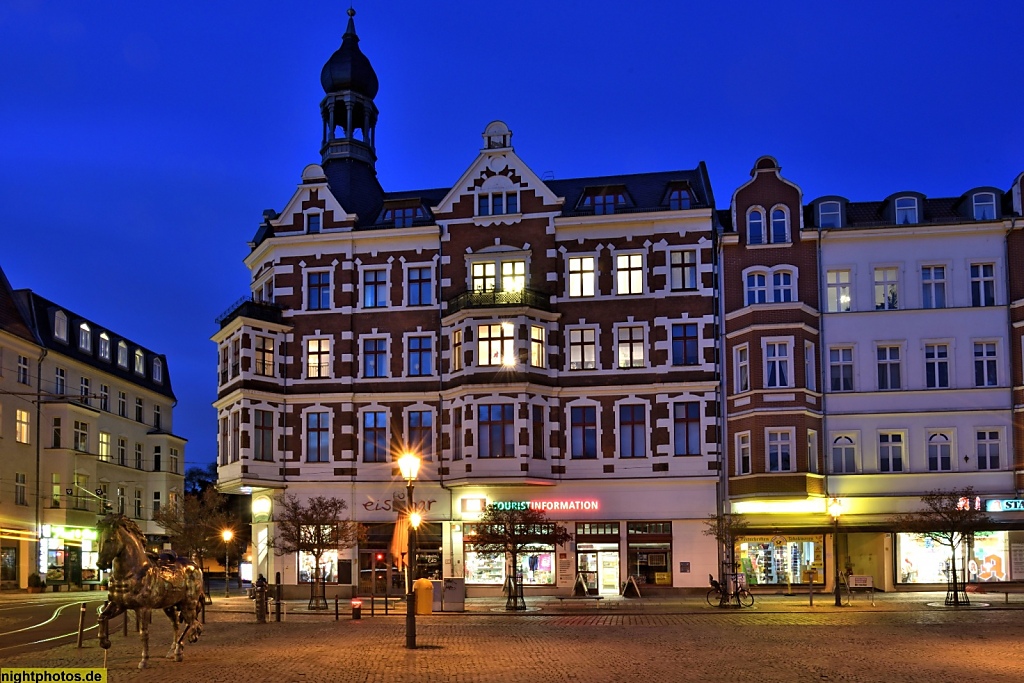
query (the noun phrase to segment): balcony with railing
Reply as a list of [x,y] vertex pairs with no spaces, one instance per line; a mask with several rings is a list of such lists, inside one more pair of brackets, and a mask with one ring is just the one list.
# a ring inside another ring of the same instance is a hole
[[283,324],[283,308],[280,304],[262,300],[252,296],[241,298],[216,319],[217,325],[222,329],[235,319],[239,317],[245,317],[270,323]]
[[447,302],[447,314],[452,314],[465,309],[516,306],[524,306],[547,311],[551,310],[549,294],[528,288],[510,290],[484,290],[463,292]]

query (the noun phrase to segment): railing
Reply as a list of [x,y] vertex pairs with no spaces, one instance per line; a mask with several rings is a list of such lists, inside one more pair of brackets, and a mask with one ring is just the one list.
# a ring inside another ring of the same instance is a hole
[[543,310],[550,310],[549,294],[525,288],[520,290],[499,290],[469,291],[458,295],[447,302],[447,313],[451,314],[467,308],[479,308],[509,306],[526,306]]
[[273,323],[283,323],[282,313],[283,307],[277,303],[259,300],[252,296],[241,298],[216,319],[216,323],[222,328],[235,318],[242,316]]

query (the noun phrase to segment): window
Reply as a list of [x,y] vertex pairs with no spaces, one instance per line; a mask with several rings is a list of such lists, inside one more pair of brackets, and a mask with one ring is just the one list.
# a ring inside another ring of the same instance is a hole
[[62,448],[62,421],[61,417],[55,417],[52,418],[52,438],[51,443],[53,448]]
[[105,412],[110,412],[110,407],[109,403],[110,397],[110,391],[109,386],[105,384],[101,384],[99,390],[99,409]]
[[55,369],[55,389],[54,393],[58,395],[64,395],[66,392],[66,371],[62,368],[59,367]]
[[145,422],[144,421],[143,415],[144,411],[144,403],[142,398],[135,398],[135,421],[141,423]]
[[697,290],[697,250],[670,251],[670,287],[672,291]]
[[306,229],[309,234],[315,234],[321,232],[321,214],[317,213],[311,213],[305,215],[306,221]]
[[307,273],[307,310],[327,310],[331,308],[330,295],[330,272],[317,271]]
[[586,257],[570,257],[568,261],[569,273],[569,297],[589,297],[595,295],[595,257],[588,256]]
[[117,453],[117,461],[120,466],[125,466],[127,461],[126,459],[127,447],[127,443],[125,438],[119,436],[118,440]]
[[519,213],[517,191],[510,191],[508,192],[500,192],[482,193],[478,195],[477,207],[478,209],[477,215],[481,216],[511,214]]
[[153,405],[153,425],[155,429],[159,430],[161,427],[161,409],[159,405]]
[[452,371],[460,371],[463,367],[463,358],[462,354],[463,350],[463,330],[455,330],[452,334]]
[[745,344],[734,348],[735,369],[735,375],[734,380],[736,393],[742,393],[750,390],[750,368],[749,347]]
[[14,504],[23,506],[27,505],[27,498],[26,494],[27,488],[27,477],[25,473],[17,472],[15,475]]
[[805,384],[807,389],[811,391],[816,391],[816,384],[817,378],[815,345],[810,342],[804,342],[804,362]]
[[134,518],[138,519],[142,519],[142,494],[141,490],[136,489],[134,493]]
[[393,223],[395,228],[410,227],[413,225],[415,220],[427,218],[426,213],[420,205],[414,207],[406,207],[388,208],[384,210],[381,220],[382,223]]
[[830,388],[832,392],[853,391],[853,347],[835,347],[829,349],[829,362]]
[[308,412],[305,417],[306,435],[306,462],[329,462],[329,439],[330,429],[329,425],[330,413],[326,412]]
[[111,360],[111,338],[107,336],[105,332],[99,332],[99,357],[105,360]]
[[426,306],[432,304],[432,269],[429,267],[410,267],[407,272],[408,282],[408,305],[413,306]]
[[53,508],[61,508],[61,502],[62,488],[60,482],[60,473],[51,473],[51,484],[50,507]]
[[839,202],[835,201],[829,201],[825,202],[821,202],[818,207],[819,213],[819,219],[818,226],[825,228],[837,228],[841,227],[841,206]]
[[949,388],[949,353],[948,344],[925,344],[925,364],[926,384],[927,388]]
[[66,315],[61,310],[55,313],[54,326],[54,334],[55,338],[63,342],[67,342],[68,336],[68,323]]
[[807,432],[807,446],[808,468],[808,472],[815,474],[819,472],[818,436],[816,431],[808,429]]
[[903,464],[904,440],[902,432],[883,432],[879,434],[879,468],[881,472],[900,472],[904,471]]
[[220,349],[220,383],[223,384],[227,382],[230,376],[229,373],[229,346],[225,343]]
[[997,386],[998,382],[997,371],[997,347],[995,342],[974,342],[974,349],[975,387],[984,387]]
[[387,339],[383,338],[362,339],[362,369],[364,378],[370,378],[387,377],[388,373],[387,354],[386,350],[387,346]]
[[516,362],[514,351],[514,324],[507,322],[502,323],[481,325],[477,327],[478,337],[478,361],[481,366],[496,366],[501,365],[514,366]]
[[994,264],[983,264],[979,263],[970,265],[971,286],[972,298],[972,306],[976,307],[991,306],[995,306],[995,289]]
[[672,365],[677,366],[683,366],[698,365],[700,361],[699,354],[698,324],[688,323],[686,324],[674,324],[671,331],[672,337],[671,343]]
[[783,208],[774,208],[771,213],[771,242],[776,244],[789,242],[789,223],[788,214]]
[[644,290],[643,254],[618,254],[616,258],[616,280],[617,284],[616,293],[620,295],[642,294]]
[[992,430],[976,430],[976,446],[977,466],[979,470],[996,470],[1000,468],[1000,435],[998,431]]
[[98,439],[98,455],[100,460],[105,461],[110,461],[111,445],[111,433],[100,431]]
[[772,300],[777,303],[780,302],[790,302],[796,299],[793,274],[791,271],[784,270],[780,271],[776,271],[772,273]]
[[89,325],[85,323],[81,323],[79,329],[79,349],[84,352],[89,353],[92,351],[92,340],[91,331]]
[[644,347],[644,329],[640,326],[625,326],[617,328],[618,338],[618,367],[623,369],[632,368],[640,368],[645,366]]
[[896,310],[898,306],[898,269],[894,267],[874,268],[874,278],[875,310]]
[[162,360],[158,358],[154,358],[152,365],[152,378],[154,382],[158,383],[162,383],[163,377],[163,365]]
[[17,382],[26,385],[30,385],[29,366],[29,361],[27,357],[19,355],[17,361]]
[[587,193],[582,200],[582,208],[587,209],[593,208],[594,215],[602,215],[615,213],[617,207],[625,207],[625,196],[621,191],[609,190],[604,191],[592,191]]
[[514,406],[510,404],[480,405],[478,410],[479,444],[478,458],[514,457]]
[[231,340],[231,375],[237,378],[240,374],[241,348],[241,340],[240,336],[237,336]]
[[916,224],[918,221],[918,215],[917,202],[916,198],[910,197],[902,197],[896,199],[895,203],[896,217],[896,224],[900,225],[909,224]]
[[493,291],[496,287],[496,264],[493,262],[480,262],[472,264],[471,272],[472,276],[472,288],[474,292]]
[[781,388],[791,386],[790,359],[791,355],[789,341],[765,341],[764,346],[765,370],[765,388]]
[[569,370],[587,370],[596,368],[596,330],[592,328],[578,328],[569,330]]
[[117,495],[117,514],[125,514],[125,487],[118,487],[116,495]]
[[409,422],[408,447],[425,459],[430,459],[433,451],[433,435],[432,412],[423,410],[409,411],[408,418]]
[[453,437],[452,460],[462,460],[464,454],[463,450],[464,446],[464,435],[462,417],[462,407],[455,408],[452,420],[453,426]]
[[856,472],[856,444],[852,436],[842,435],[834,439],[832,446],[832,473],[837,474],[847,474]]
[[155,516],[159,512],[161,505],[161,491],[155,491],[153,495],[152,511]]
[[748,211],[747,216],[747,243],[750,245],[758,245],[766,243],[765,228],[765,219],[764,210],[757,208],[753,208]]
[[85,377],[80,377],[80,403],[87,405],[91,405],[90,396],[91,398],[91,382],[89,378]]
[[760,272],[747,273],[746,280],[746,304],[749,305],[767,302],[767,274]]
[[597,459],[597,424],[596,417],[597,411],[596,406],[571,407],[570,415],[571,423],[570,427],[571,455],[572,459]]
[[693,201],[692,194],[688,188],[677,188],[670,191],[669,198],[669,206],[670,210],[682,210],[691,208]]
[[929,435],[927,441],[927,458],[929,471],[951,471],[951,440],[948,434],[936,432]]
[[78,420],[74,421],[73,442],[73,449],[80,452],[89,452],[89,427],[87,423]]
[[877,359],[878,390],[896,390],[901,388],[900,346],[880,346],[876,349]]
[[220,436],[219,443],[220,465],[224,465],[228,464],[228,453],[230,445],[229,440],[229,432],[228,419],[225,417],[220,417]]
[[387,462],[388,453],[387,442],[387,415],[385,411],[367,411],[362,414],[362,453],[364,462],[373,463],[382,463]]
[[388,303],[387,280],[387,271],[383,269],[372,269],[363,271],[363,308],[371,308],[386,307]]
[[123,368],[128,368],[128,351],[126,342],[122,340],[118,344],[117,364]]
[[432,373],[432,338],[429,336],[413,336],[408,338],[408,376],[430,376]]
[[144,375],[145,371],[145,360],[144,353],[140,349],[136,349],[134,356],[135,360],[134,367],[135,373],[140,375]]
[[274,412],[266,410],[254,410],[254,427],[255,431],[254,446],[254,460],[261,461],[273,461],[273,420]]
[[767,429],[766,433],[767,457],[767,472],[784,472],[793,470],[792,448],[793,434],[792,429]]
[[695,456],[701,454],[701,439],[700,406],[699,402],[683,402],[673,404],[673,443],[675,456]]
[[518,261],[506,261],[502,262],[501,290],[505,291],[520,292],[525,289],[525,261]]
[[231,462],[236,462],[240,460],[240,437],[241,433],[240,422],[240,412],[236,411],[231,414]]
[[136,442],[134,446],[134,465],[135,469],[141,470],[143,467],[143,444]]
[[541,326],[530,326],[530,366],[538,368],[546,368],[546,355],[545,328]]
[[269,337],[261,336],[257,335],[255,339],[255,373],[258,375],[268,377],[274,376],[275,372],[274,347],[274,340]]
[[162,450],[161,446],[154,446],[153,453],[153,471],[158,472],[162,470]]
[[980,221],[996,219],[996,212],[995,195],[992,193],[985,192],[983,193],[977,193],[973,195],[973,213],[974,219]]
[[638,404],[623,404],[618,407],[619,417],[619,458],[643,458],[647,456],[646,437],[647,430],[646,425],[646,406]]
[[29,442],[29,431],[30,419],[28,411],[18,409],[16,412],[16,429],[15,434],[17,443],[28,444]]
[[751,474],[751,440],[749,431],[736,434],[736,444],[737,472],[741,475]]
[[127,404],[126,393],[118,390],[118,415],[121,417],[127,417],[126,408]]
[[325,338],[306,339],[307,365],[306,378],[323,378],[330,377],[330,340]]
[[922,307],[927,309],[946,308],[945,267],[941,266],[926,266],[922,268]]
[[169,471],[178,475],[179,471],[180,456],[178,448],[171,447],[169,450]]

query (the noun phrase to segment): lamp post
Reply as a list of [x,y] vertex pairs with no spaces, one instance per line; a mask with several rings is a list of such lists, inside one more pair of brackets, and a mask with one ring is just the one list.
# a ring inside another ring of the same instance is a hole
[[842,607],[842,602],[840,588],[840,574],[839,563],[838,540],[839,519],[842,513],[842,503],[837,497],[833,497],[828,504],[828,513],[832,518],[834,527],[833,532],[833,551],[834,573],[834,603],[836,607]]
[[414,499],[414,485],[420,465],[420,458],[414,454],[407,452],[398,459],[398,464],[401,474],[407,485],[406,512],[408,521],[411,527],[408,536],[408,554],[407,558],[408,578],[407,610],[406,621],[406,649],[416,649],[415,597],[413,587],[415,576],[415,559],[416,547],[415,526],[418,526],[418,516],[415,512]]
[[225,545],[225,598],[229,598],[229,571],[228,567],[229,557],[229,543],[233,537],[233,532],[229,528],[222,531],[222,537],[224,541]]

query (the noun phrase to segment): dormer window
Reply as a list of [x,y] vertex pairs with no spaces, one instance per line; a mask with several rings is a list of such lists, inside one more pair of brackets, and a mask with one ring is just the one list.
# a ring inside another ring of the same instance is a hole
[[585,210],[592,209],[595,215],[601,215],[614,214],[618,210],[626,206],[626,201],[624,193],[621,188],[602,188],[588,190],[582,199],[580,206]]
[[818,226],[824,228],[837,228],[841,227],[841,204],[837,201],[828,201],[819,203],[818,210]]
[[789,220],[788,211],[780,207],[775,207],[771,213],[771,243],[778,244],[789,242]]
[[668,201],[670,210],[682,210],[692,208],[693,200],[692,194],[689,187],[681,186],[670,190]]
[[109,361],[111,357],[110,339],[106,332],[100,333],[99,342],[99,354],[101,359]]
[[766,243],[765,228],[765,215],[763,210],[759,208],[753,208],[748,211],[747,218],[747,243],[750,245],[758,245]]
[[118,342],[118,365],[123,368],[128,368],[128,353],[127,344],[123,341]]
[[[152,378],[154,382],[158,383],[162,383],[163,367],[162,361],[160,358],[156,358],[153,360],[152,371]],[[158,407],[153,410],[158,410]]]
[[974,219],[980,221],[996,219],[996,212],[995,197],[994,193],[986,192],[981,192],[973,195],[973,211]]
[[895,203],[896,217],[896,224],[901,225],[918,223],[918,214],[917,199],[913,197],[901,197],[896,199]]
[[81,323],[79,330],[79,349],[84,352],[91,353],[92,347],[91,328],[85,323]]
[[143,350],[137,349],[134,355],[135,360],[134,369],[137,374],[144,375],[145,369],[145,360]]
[[55,315],[54,324],[54,334],[55,338],[66,343],[68,338],[67,316],[61,311],[57,311]]
[[321,233],[321,213],[311,213],[306,215],[306,229],[307,233],[312,234]]
[[385,224],[392,225],[397,228],[411,227],[416,220],[422,220],[428,217],[421,205],[404,203],[400,205],[386,205],[384,210],[381,215],[380,223]]
[[477,215],[482,216],[512,214],[519,213],[518,202],[518,195],[516,191],[510,191],[508,192],[496,192],[479,194],[477,198]]

